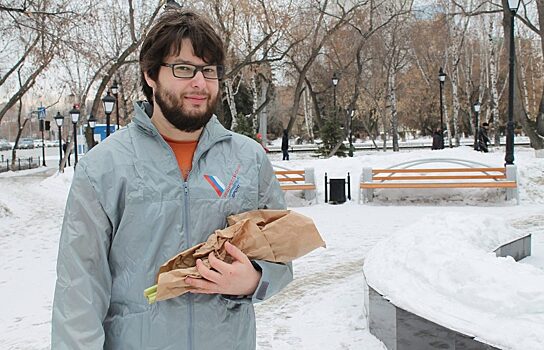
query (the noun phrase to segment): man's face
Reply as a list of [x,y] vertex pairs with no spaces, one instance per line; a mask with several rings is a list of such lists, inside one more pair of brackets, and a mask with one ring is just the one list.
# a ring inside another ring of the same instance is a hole
[[[219,83],[217,79],[206,79],[200,71],[192,78],[178,78],[173,76],[171,67],[161,66],[159,72],[157,80],[153,81],[146,76],[148,84],[152,87],[154,92],[155,108],[159,107],[166,120],[167,120],[180,131],[191,132],[201,129],[209,120],[213,114],[217,100],[219,87]],[[194,65],[207,65],[209,63],[194,55],[192,44],[189,39],[183,39],[180,53],[176,56],[167,56],[162,63],[172,64],[183,63]]]

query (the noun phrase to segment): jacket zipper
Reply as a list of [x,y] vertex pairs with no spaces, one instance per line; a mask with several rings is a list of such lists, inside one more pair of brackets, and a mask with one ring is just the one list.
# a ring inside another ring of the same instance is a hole
[[[187,350],[193,350],[193,314],[194,310],[193,299],[193,295],[190,293],[187,294],[188,302],[188,325]],[[184,218],[186,237],[187,247],[189,247],[191,240],[190,235],[189,214],[189,210],[188,203],[189,205],[188,196],[188,186],[187,184],[189,176],[188,174],[187,180],[183,180],[184,196]]]

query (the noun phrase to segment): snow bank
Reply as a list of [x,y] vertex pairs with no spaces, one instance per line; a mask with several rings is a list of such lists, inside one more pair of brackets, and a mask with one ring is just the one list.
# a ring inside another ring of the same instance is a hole
[[364,271],[368,284],[397,306],[434,322],[502,348],[529,349],[541,349],[544,342],[544,271],[530,265],[516,263],[511,257],[497,258],[493,251],[501,245],[529,233],[510,226],[507,221],[496,216],[448,214],[447,216],[435,214],[424,218],[401,230],[388,239],[376,244],[365,260]]

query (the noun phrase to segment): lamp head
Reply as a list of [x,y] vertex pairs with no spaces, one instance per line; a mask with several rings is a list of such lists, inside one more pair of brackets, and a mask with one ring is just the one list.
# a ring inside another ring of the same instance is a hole
[[119,90],[117,89],[119,89],[117,81],[118,80],[114,80],[111,87],[111,91],[115,96],[117,95]]
[[481,112],[480,111],[481,106],[479,101],[476,101],[473,107],[475,112],[477,113]]
[[332,82],[335,87],[336,87],[339,81],[339,78],[337,73],[335,71],[332,78]]
[[61,112],[57,112],[56,116],[54,118],[56,123],[58,127],[60,127],[62,126],[64,121],[64,117],[59,113]]
[[113,110],[115,102],[116,102],[115,98],[111,96],[109,91],[108,91],[106,96],[103,98],[102,99],[103,104],[105,113],[107,114],[111,114]]
[[513,13],[517,12],[518,9],[521,2],[521,0],[508,0],[508,4],[510,11],[515,12]]
[[447,75],[444,72],[442,67],[440,67],[439,74],[438,74],[440,82],[444,82],[446,78]]
[[88,126],[92,129],[94,129],[96,126],[97,121],[95,117],[92,115],[91,115],[88,120]]
[[72,123],[77,124],[78,120],[79,122],[80,112],[76,105],[74,105],[72,109],[72,110],[69,111],[70,116],[72,121]]

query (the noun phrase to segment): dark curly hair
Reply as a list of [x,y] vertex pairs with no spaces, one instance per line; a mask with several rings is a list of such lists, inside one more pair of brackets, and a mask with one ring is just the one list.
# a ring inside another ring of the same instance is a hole
[[195,55],[209,64],[213,64],[224,65],[224,47],[223,42],[208,21],[193,12],[184,11],[180,9],[169,9],[163,13],[149,31],[142,45],[139,58],[140,70],[140,76],[143,92],[149,102],[153,104],[153,90],[147,83],[144,76],[145,71],[151,79],[156,80],[159,72],[160,66],[166,56],[177,56],[181,49],[182,39],[188,38],[192,43]]

